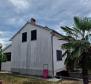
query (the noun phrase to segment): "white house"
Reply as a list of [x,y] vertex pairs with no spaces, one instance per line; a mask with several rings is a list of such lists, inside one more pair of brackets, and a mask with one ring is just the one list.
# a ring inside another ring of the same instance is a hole
[[[37,24],[35,19],[31,18],[31,21],[28,21],[14,36],[10,39],[12,42],[12,44],[5,49],[4,52],[10,57],[11,57],[11,61],[10,61],[3,63],[2,64],[2,70],[7,70],[13,72],[19,73],[21,74],[36,75],[41,76],[43,75],[43,71],[44,69],[48,69],[48,75],[53,77],[56,76],[56,73],[61,71],[65,69],[65,67],[64,63],[65,57],[62,57],[62,53],[65,52],[61,49],[61,45],[65,42],[61,40],[58,39],[61,37],[59,33],[53,30],[48,28],[49,27],[45,27],[38,25]],[[11,53],[11,56],[10,55]]]

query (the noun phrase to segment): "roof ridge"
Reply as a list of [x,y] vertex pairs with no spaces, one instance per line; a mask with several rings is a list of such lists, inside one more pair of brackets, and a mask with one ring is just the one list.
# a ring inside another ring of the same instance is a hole
[[60,33],[46,26],[45,27],[37,24],[33,25],[32,24],[32,23],[27,21],[22,27],[23,28],[19,28],[21,29],[12,37],[11,37],[10,41],[23,29],[27,24],[31,24],[33,26],[40,27],[38,28],[46,29],[46,30],[54,32],[60,35]]

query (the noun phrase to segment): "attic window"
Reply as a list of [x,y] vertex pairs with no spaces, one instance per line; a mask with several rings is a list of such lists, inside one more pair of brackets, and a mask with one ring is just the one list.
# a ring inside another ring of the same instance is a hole
[[56,52],[57,56],[57,61],[61,61],[62,59],[62,51],[61,50],[57,50]]
[[27,32],[23,32],[25,33],[22,33],[22,42],[26,42],[27,40]]
[[31,40],[36,40],[37,38],[37,31],[36,30],[32,30],[31,33]]

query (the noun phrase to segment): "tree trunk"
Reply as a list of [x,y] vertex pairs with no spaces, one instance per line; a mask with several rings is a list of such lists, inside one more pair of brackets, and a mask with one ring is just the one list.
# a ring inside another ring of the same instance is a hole
[[88,71],[84,66],[82,69],[82,72],[83,84],[88,84],[89,83],[88,78]]

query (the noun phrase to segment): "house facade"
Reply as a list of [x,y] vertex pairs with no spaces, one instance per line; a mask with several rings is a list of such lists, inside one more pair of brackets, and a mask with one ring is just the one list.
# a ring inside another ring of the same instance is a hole
[[49,27],[45,27],[38,25],[37,26],[36,20],[32,18],[31,21],[28,21],[14,36],[10,39],[12,42],[11,46],[10,46],[4,50],[5,53],[9,55],[11,54],[11,61],[2,63],[2,70],[5,70],[18,73],[22,74],[35,75],[39,76],[43,76],[43,70],[46,69],[48,70],[48,75],[52,77],[56,76],[56,73],[66,69],[64,64],[65,57],[62,57],[62,53],[65,52],[61,49],[61,45],[65,42],[61,40],[58,39],[62,36],[60,34],[53,30],[48,28]]

